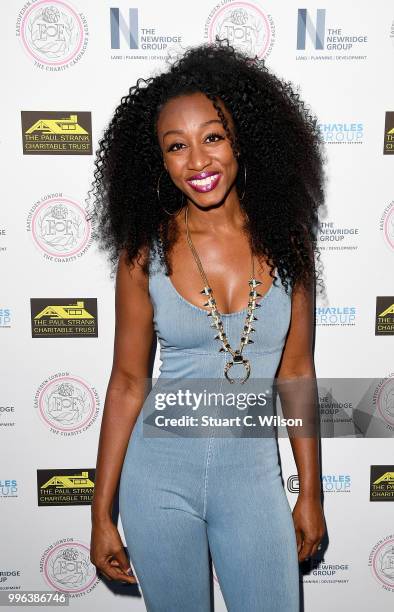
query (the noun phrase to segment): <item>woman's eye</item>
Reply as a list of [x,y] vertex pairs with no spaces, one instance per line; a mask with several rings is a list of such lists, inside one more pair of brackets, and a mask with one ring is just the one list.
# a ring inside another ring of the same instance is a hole
[[[208,134],[205,138],[204,141],[209,143],[216,142],[220,140],[224,140],[224,136],[220,134],[216,133],[210,133],[212,134]],[[183,143],[178,142],[172,144],[167,148],[167,152],[175,152],[180,150],[185,146],[187,146]]]
[[180,149],[176,147],[182,147],[183,145],[183,143],[175,143],[171,145],[170,145],[167,150],[168,152],[172,151],[176,151]]
[[214,133],[210,133],[212,134],[207,135],[206,140],[209,139],[210,142],[215,142],[218,140],[222,140],[225,138],[220,134]]

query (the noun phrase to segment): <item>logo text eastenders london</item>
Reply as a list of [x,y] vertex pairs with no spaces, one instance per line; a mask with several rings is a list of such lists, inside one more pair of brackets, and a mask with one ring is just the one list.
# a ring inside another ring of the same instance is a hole
[[34,60],[34,66],[40,69],[48,71],[62,71],[75,65],[84,55],[87,49],[89,33],[86,18],[79,10],[64,0],[28,0],[19,11],[16,24],[16,36],[20,39],[22,46],[29,57]]
[[204,37],[210,42],[214,42],[217,36],[222,39],[225,38],[229,40],[230,44],[237,47],[248,55],[257,56],[260,58],[265,58],[271,53],[275,40],[275,25],[271,15],[262,10],[260,6],[251,2],[220,0],[211,11],[206,22]]

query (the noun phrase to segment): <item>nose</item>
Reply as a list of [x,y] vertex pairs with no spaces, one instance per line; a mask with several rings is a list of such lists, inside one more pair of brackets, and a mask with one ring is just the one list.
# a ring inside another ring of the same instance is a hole
[[211,162],[210,156],[205,148],[198,145],[190,146],[188,164],[190,170],[195,170],[200,171],[207,167]]

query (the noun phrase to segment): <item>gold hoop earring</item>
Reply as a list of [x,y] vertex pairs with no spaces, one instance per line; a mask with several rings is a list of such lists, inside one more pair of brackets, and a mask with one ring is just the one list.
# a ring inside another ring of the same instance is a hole
[[177,211],[173,212],[168,212],[162,204],[160,200],[160,181],[162,176],[165,171],[163,169],[160,175],[157,182],[157,186],[156,188],[158,200],[161,206],[161,207],[167,215],[171,216],[175,216],[181,211],[184,206],[184,195],[182,191],[181,202],[182,202],[181,206]]
[[244,187],[243,192],[241,197],[239,197],[239,199],[241,202],[244,198],[246,190],[246,165],[244,161]]

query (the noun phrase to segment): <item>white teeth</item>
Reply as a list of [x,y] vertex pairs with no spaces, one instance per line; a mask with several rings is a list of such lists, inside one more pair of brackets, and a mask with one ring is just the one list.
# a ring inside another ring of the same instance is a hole
[[216,174],[209,177],[202,179],[191,180],[189,181],[192,185],[199,186],[204,186],[209,185],[215,180],[218,175]]

